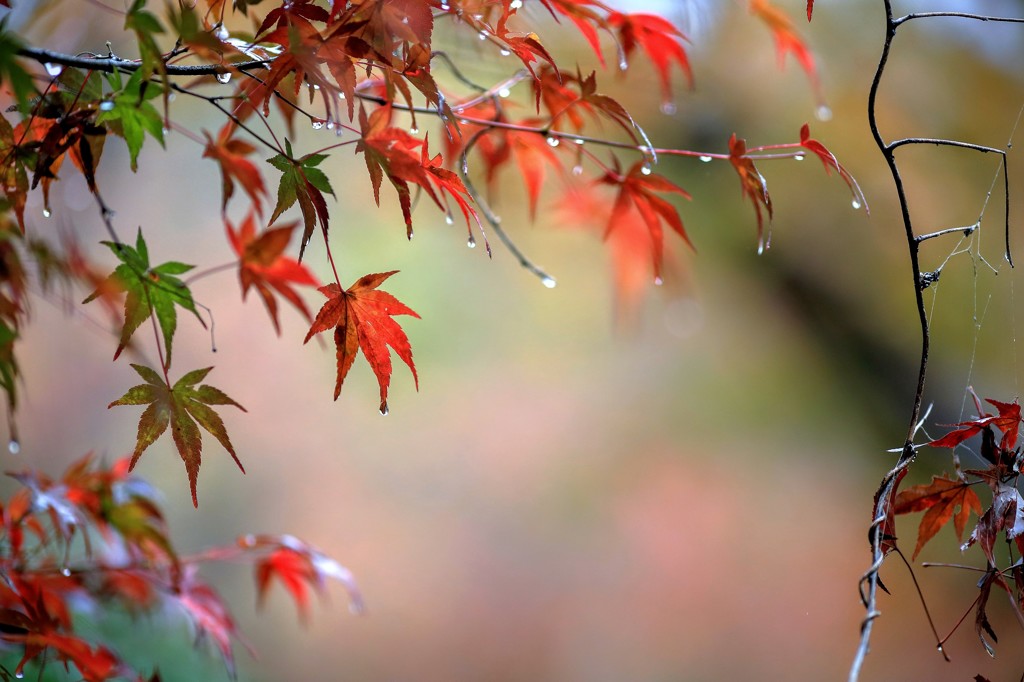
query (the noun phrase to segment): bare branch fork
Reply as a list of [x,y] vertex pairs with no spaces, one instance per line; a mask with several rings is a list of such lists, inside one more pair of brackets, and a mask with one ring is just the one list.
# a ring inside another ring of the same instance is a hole
[[[897,194],[904,229],[915,292],[915,299],[921,332],[921,353],[917,384],[912,407],[907,437],[895,465],[882,479],[874,497],[872,520],[868,534],[872,557],[871,564],[860,580],[860,594],[865,610],[859,643],[849,673],[849,682],[857,682],[869,648],[874,621],[880,614],[877,603],[878,588],[883,587],[879,578],[879,572],[889,552],[896,548],[891,526],[894,502],[900,484],[916,457],[917,447],[912,443],[919,425],[929,358],[930,332],[923,291],[937,277],[937,273],[923,273],[920,266],[919,248],[924,241],[952,234],[971,234],[979,225],[948,229],[921,235],[915,235],[904,184],[896,159],[896,150],[907,145],[935,145],[968,149],[982,153],[992,153],[1000,155],[1005,194],[1005,259],[1013,267],[1009,241],[1009,185],[1005,150],[953,140],[926,138],[908,138],[886,142],[880,132],[877,119],[877,95],[897,29],[903,24],[916,19],[955,18],[985,22],[1024,23],[1024,18],[999,17],[957,12],[935,12],[917,13],[894,17],[891,0],[883,0],[886,20],[886,33],[879,60],[868,96],[868,120],[872,135],[889,168]],[[937,640],[937,649],[945,656],[942,646],[943,640]]]

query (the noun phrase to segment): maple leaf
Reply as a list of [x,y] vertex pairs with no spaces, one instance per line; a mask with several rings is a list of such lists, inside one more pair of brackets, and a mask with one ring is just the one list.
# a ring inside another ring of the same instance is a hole
[[627,61],[638,46],[643,49],[659,73],[664,101],[669,102],[672,97],[670,78],[670,68],[673,61],[677,62],[687,79],[689,86],[693,88],[693,77],[687,54],[681,43],[688,39],[672,23],[659,16],[641,13],[625,14],[613,11],[607,18],[608,25],[618,30],[620,43],[624,57],[619,66],[624,70],[628,63]]
[[268,195],[262,175],[256,164],[245,157],[255,151],[255,146],[245,141],[232,138],[237,127],[234,121],[229,121],[220,131],[215,142],[206,131],[203,131],[208,143],[203,153],[203,158],[211,158],[220,165],[222,177],[222,211],[224,211],[234,192],[234,183],[236,179],[250,198],[257,212],[262,216],[262,199]]
[[773,208],[766,181],[757,169],[752,160],[747,154],[745,140],[737,137],[734,132],[729,141],[730,162],[740,178],[742,196],[749,198],[755,211],[758,226],[757,233],[759,254],[770,245],[770,233],[766,241],[764,235],[764,220],[762,206],[767,213],[770,225],[773,215]]
[[[813,56],[805,42],[795,30],[789,17],[780,9],[767,0],[750,0],[750,11],[766,23],[773,34],[780,68],[784,65],[786,54],[791,52],[804,70],[819,101],[822,101],[821,87]],[[807,11],[810,19],[810,4]]]
[[232,405],[246,412],[243,407],[220,390],[207,384],[195,387],[213,368],[194,370],[185,374],[172,386],[154,370],[144,365],[131,364],[133,368],[147,382],[132,387],[119,399],[109,404],[108,408],[120,405],[148,405],[139,419],[137,442],[129,467],[133,469],[142,454],[172,424],[172,438],[187,470],[194,507],[198,506],[196,489],[197,477],[201,462],[202,442],[199,426],[215,437],[228,452],[244,474],[244,469],[235,452],[220,416],[209,406],[216,405]]
[[228,236],[232,247],[239,258],[239,278],[241,283],[243,300],[252,286],[257,290],[263,300],[278,336],[281,332],[277,310],[277,302],[273,292],[275,291],[297,308],[309,322],[313,320],[305,303],[291,285],[319,286],[317,280],[305,266],[286,256],[284,252],[297,225],[293,224],[266,230],[257,237],[254,218],[251,212],[238,229],[226,221]]
[[197,645],[207,637],[212,638],[213,642],[220,652],[228,672],[233,679],[237,676],[231,642],[232,638],[238,639],[249,652],[253,653],[252,649],[241,637],[230,611],[215,591],[197,578],[194,566],[190,565],[175,597],[187,616],[196,634]]
[[176,305],[194,314],[202,326],[206,326],[195,307],[191,293],[185,283],[175,276],[190,271],[194,266],[174,261],[169,261],[154,267],[150,266],[147,246],[139,228],[135,247],[120,243],[102,242],[111,249],[121,262],[107,280],[82,302],[87,303],[113,290],[127,293],[124,306],[124,321],[114,359],[115,361],[127,345],[137,328],[154,314],[162,331],[166,350],[165,367],[171,367],[172,342],[177,322]]
[[142,69],[134,72],[122,88],[120,74],[116,71],[108,76],[108,81],[117,92],[110,101],[114,105],[108,109],[101,109],[95,120],[96,124],[105,123],[113,131],[124,138],[130,152],[130,166],[133,171],[137,171],[137,159],[147,133],[164,146],[164,122],[157,109],[147,101],[166,91],[154,83],[142,80]]
[[392,369],[389,345],[411,370],[418,391],[418,379],[408,338],[398,323],[391,316],[404,314],[419,318],[418,314],[390,294],[376,288],[398,271],[365,275],[344,291],[334,282],[318,289],[328,299],[317,315],[304,340],[305,344],[316,334],[333,328],[337,352],[337,380],[333,399],[338,400],[343,382],[356,357],[360,349],[377,377],[380,389],[380,410],[383,415],[388,413],[387,395]]
[[[487,183],[492,190],[495,185],[498,170],[514,157],[519,173],[527,190],[530,218],[535,219],[540,194],[546,180],[546,165],[552,165],[557,171],[562,169],[561,163],[553,148],[547,143],[544,136],[534,132],[497,128],[479,139],[476,146],[483,156]],[[539,127],[540,121],[532,119],[519,122],[526,127]]]
[[258,597],[258,606],[262,606],[271,582],[275,579],[279,580],[295,601],[302,622],[307,622],[309,587],[323,596],[327,578],[336,579],[344,585],[350,597],[350,610],[355,613],[364,612],[364,606],[361,594],[350,571],[319,550],[291,535],[250,535],[239,538],[239,545],[245,549],[268,552],[258,559],[254,566]]
[[[1000,444],[1000,450],[1009,451],[1015,447],[1021,420],[1021,411],[1020,406],[1016,400],[1012,404],[989,399],[985,401],[997,408],[999,415],[993,415],[986,413],[974,420],[959,423],[954,426],[962,427],[926,444],[933,447],[946,447],[953,448],[991,426],[998,428],[1003,434]],[[978,404],[979,413],[981,410],[980,402]]]
[[603,5],[595,0],[540,0],[541,4],[547,9],[557,21],[559,14],[567,17],[573,22],[584,37],[597,57],[603,67],[605,63],[600,46],[597,29],[608,29],[608,22],[590,7],[602,7]]
[[267,161],[283,173],[279,184],[277,204],[269,221],[272,225],[286,209],[298,202],[303,218],[304,229],[300,245],[300,262],[318,219],[326,242],[328,233],[329,217],[324,192],[334,196],[333,190],[325,173],[317,168],[328,156],[323,154],[308,154],[298,159],[293,158],[290,142],[286,139],[286,154],[279,154]]
[[21,231],[25,232],[24,214],[29,188],[29,179],[23,154],[15,140],[14,131],[6,117],[0,116],[0,182],[9,205],[14,213]]
[[980,518],[977,525],[966,542],[961,547],[962,552],[976,543],[980,545],[990,565],[995,565],[994,549],[998,534],[1004,532],[1007,541],[1016,539],[1019,547],[1024,539],[1024,500],[1014,485],[1006,483],[1000,479],[994,480],[990,477],[985,477],[993,490],[993,503]]
[[608,171],[598,182],[619,187],[619,193],[614,204],[605,233],[606,238],[630,210],[634,206],[645,223],[650,235],[654,269],[656,281],[660,280],[664,248],[664,242],[662,222],[666,223],[692,247],[692,243],[685,230],[676,208],[669,202],[658,196],[653,192],[669,192],[681,195],[687,199],[691,198],[689,194],[663,176],[651,173],[649,164],[645,161],[639,161],[624,175],[619,172],[618,168]]
[[800,133],[800,142],[801,146],[817,155],[824,165],[827,174],[831,175],[832,169],[837,172],[850,189],[853,196],[853,204],[855,208],[864,207],[866,213],[871,214],[866,200],[858,184],[851,174],[840,164],[834,154],[827,149],[822,143],[815,139],[810,137],[809,124],[803,124]]
[[945,477],[933,476],[931,484],[914,486],[898,493],[895,500],[894,514],[900,514],[921,511],[927,511],[920,522],[917,545],[911,559],[915,559],[926,543],[952,518],[958,540],[962,542],[966,524],[972,511],[980,517],[982,513],[981,502],[969,483]]

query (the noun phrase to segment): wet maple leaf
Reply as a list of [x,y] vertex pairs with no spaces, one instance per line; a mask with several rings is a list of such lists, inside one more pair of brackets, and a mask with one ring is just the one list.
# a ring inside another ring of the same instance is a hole
[[150,267],[148,250],[140,229],[137,235],[135,248],[122,243],[101,242],[109,247],[121,262],[107,280],[82,302],[87,303],[114,290],[126,293],[124,308],[124,321],[114,359],[118,358],[140,325],[154,314],[162,332],[166,351],[165,367],[171,367],[172,344],[177,322],[176,305],[194,314],[204,328],[205,324],[197,311],[190,291],[183,281],[175,277],[191,270],[194,266],[174,261],[169,261],[157,266]]
[[764,219],[762,208],[767,212],[769,224],[773,216],[772,202],[767,186],[767,182],[757,169],[752,160],[747,154],[745,140],[737,137],[734,132],[729,141],[730,161],[738,175],[740,180],[742,196],[749,199],[755,211],[758,227],[757,232],[759,253],[770,245],[770,234],[766,241],[764,235]]
[[627,173],[623,175],[616,169],[610,170],[597,182],[620,187],[605,233],[606,237],[611,234],[630,211],[631,207],[635,208],[647,226],[651,241],[651,250],[656,280],[660,279],[664,248],[663,221],[692,246],[677,210],[671,203],[656,195],[655,192],[668,192],[678,194],[688,199],[692,198],[689,194],[663,176],[652,173],[646,160],[633,165]]
[[670,68],[673,61],[677,63],[685,75],[691,89],[693,85],[693,76],[687,54],[681,43],[688,38],[670,22],[659,16],[641,13],[625,14],[613,11],[607,18],[608,24],[618,31],[620,44],[623,51],[623,60],[619,66],[625,69],[629,59],[638,47],[644,50],[658,72],[660,77],[664,101],[669,102],[672,97],[670,77]]
[[864,207],[866,213],[871,214],[866,200],[858,184],[851,174],[840,164],[834,154],[827,149],[820,141],[810,137],[809,124],[803,124],[800,133],[800,145],[815,154],[823,163],[826,173],[830,175],[833,170],[837,172],[850,189],[853,196],[853,204],[855,208]]
[[222,178],[222,211],[226,210],[226,206],[233,195],[236,180],[240,184],[249,197],[257,212],[262,216],[262,201],[268,196],[262,175],[257,165],[246,157],[255,151],[255,146],[245,141],[233,138],[237,125],[230,120],[219,132],[216,141],[204,131],[208,143],[203,153],[203,158],[211,158],[220,166]]
[[198,506],[196,488],[198,472],[201,463],[202,443],[199,425],[216,438],[229,453],[243,474],[244,469],[235,452],[220,416],[209,406],[218,405],[232,405],[246,412],[243,407],[217,388],[205,384],[195,387],[213,368],[194,370],[185,374],[172,387],[154,370],[144,365],[132,364],[133,369],[147,382],[132,387],[119,399],[109,404],[108,408],[123,405],[148,405],[140,417],[136,445],[129,467],[133,469],[143,452],[165,432],[168,426],[172,424],[172,438],[187,470],[194,507]]
[[[482,153],[488,186],[493,190],[496,184],[498,170],[514,157],[518,169],[518,173],[526,187],[531,221],[535,219],[538,201],[546,178],[546,166],[550,165],[559,172],[562,168],[561,162],[554,150],[546,141],[544,136],[531,132],[506,129],[496,129],[480,138],[476,148]],[[539,127],[540,121],[536,119],[529,119],[521,122],[524,126]]]
[[[962,422],[955,425],[960,428],[928,443],[931,447],[946,447],[953,448],[991,426],[998,428],[1003,434],[1000,444],[1000,449],[1006,451],[1012,450],[1016,445],[1021,417],[1021,411],[1020,406],[1016,400],[1012,404],[989,399],[985,401],[997,408],[999,415],[994,415],[986,413],[974,420]],[[981,408],[979,403],[979,413]]]
[[926,543],[952,518],[958,540],[962,542],[967,522],[972,511],[977,516],[982,516],[982,508],[980,500],[969,484],[963,481],[946,477],[934,476],[930,484],[914,486],[898,493],[895,500],[894,514],[900,514],[921,511],[926,512],[920,522],[917,543],[912,559],[915,559]]
[[32,658],[44,651],[53,651],[57,659],[66,664],[74,664],[82,682],[103,682],[115,677],[132,676],[132,671],[109,649],[101,645],[94,647],[84,640],[72,635],[49,631],[33,632],[13,639],[24,643],[25,653],[15,672],[15,676],[19,678],[23,677],[23,667]]
[[[773,33],[780,68],[784,64],[787,53],[792,53],[805,72],[819,101],[822,97],[820,82],[812,53],[803,39],[796,31],[789,17],[780,9],[767,0],[750,0],[750,11],[764,22]],[[808,4],[808,19],[812,9]]]
[[339,396],[343,382],[356,357],[360,349],[377,377],[380,390],[380,410],[383,415],[388,413],[387,397],[392,368],[389,346],[410,369],[418,391],[418,378],[412,356],[411,346],[405,333],[392,316],[404,314],[419,318],[418,314],[390,294],[376,288],[398,271],[365,275],[344,291],[334,282],[318,289],[328,299],[317,315],[303,343],[307,342],[316,334],[333,328],[337,352],[337,380],[334,395],[335,401]]
[[317,167],[328,157],[323,154],[308,154],[298,159],[293,158],[290,142],[286,139],[286,154],[279,154],[266,161],[282,172],[278,190],[278,200],[269,222],[273,224],[287,208],[298,202],[303,218],[303,233],[300,245],[300,262],[318,219],[325,241],[328,235],[329,215],[323,192],[335,196],[326,174]]
[[291,535],[247,535],[239,538],[238,543],[243,549],[264,553],[255,563],[255,575],[258,597],[258,606],[262,606],[271,583],[275,580],[279,580],[295,601],[301,620],[306,623],[308,614],[309,588],[323,595],[328,577],[343,583],[350,600],[350,610],[354,613],[362,613],[365,609],[362,596],[351,572],[339,563],[311,545]]
[[194,566],[190,566],[175,598],[186,614],[196,634],[197,645],[207,637],[211,638],[219,651],[230,676],[234,679],[236,675],[235,663],[232,648],[232,639],[237,639],[252,653],[252,649],[241,637],[232,615],[215,590],[200,581],[196,576]]
[[281,335],[275,291],[295,307],[311,323],[312,317],[305,303],[295,290],[292,285],[318,286],[318,281],[306,267],[283,254],[297,223],[266,230],[257,237],[254,216],[251,212],[237,230],[226,220],[226,226],[230,242],[239,259],[239,276],[244,300],[250,288],[255,288],[264,302],[277,334]]

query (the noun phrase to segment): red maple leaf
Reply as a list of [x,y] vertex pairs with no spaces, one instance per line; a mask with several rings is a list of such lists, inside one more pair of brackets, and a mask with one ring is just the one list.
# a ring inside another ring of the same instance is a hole
[[[820,102],[821,98],[821,88],[813,56],[802,37],[796,32],[789,17],[780,9],[767,0],[750,0],[750,11],[764,21],[772,32],[774,37],[778,59],[780,67],[784,64],[786,53],[792,53],[807,75],[812,87]],[[811,12],[811,3],[808,3],[808,19]]]
[[766,181],[757,169],[752,160],[747,154],[745,140],[737,137],[734,133],[729,140],[730,160],[739,177],[743,196],[749,198],[754,208],[757,219],[759,252],[764,250],[770,244],[770,236],[765,242],[764,233],[764,222],[762,207],[766,210],[770,222],[773,216],[773,208]]
[[901,491],[896,495],[894,513],[899,514],[921,511],[926,511],[920,523],[917,544],[911,559],[915,559],[925,544],[952,518],[958,540],[962,542],[966,524],[972,511],[980,517],[982,513],[981,502],[969,483],[959,480],[945,477],[933,476],[931,484],[920,485]]
[[275,579],[279,580],[295,601],[302,621],[307,622],[309,588],[323,595],[328,577],[340,581],[348,591],[351,611],[360,614],[364,609],[362,597],[351,572],[336,561],[314,547],[290,535],[248,535],[239,539],[240,546],[248,550],[266,553],[255,564],[258,599],[258,605],[262,606],[271,582]]
[[865,213],[870,213],[866,200],[858,184],[851,174],[840,164],[834,154],[827,149],[820,141],[810,137],[809,124],[803,124],[800,133],[800,145],[817,155],[824,165],[827,174],[831,174],[834,169],[849,187],[853,196],[853,202],[856,209],[864,205]]
[[[496,185],[497,171],[514,157],[518,170],[518,174],[522,179],[527,191],[531,221],[535,218],[538,200],[546,178],[546,165],[551,164],[557,171],[562,169],[561,163],[555,151],[547,142],[544,136],[534,132],[500,128],[496,128],[480,138],[475,147],[481,153],[488,186],[492,191]],[[524,126],[539,127],[540,121],[536,119],[528,119],[520,122]]]
[[607,238],[634,206],[649,230],[656,282],[660,278],[664,247],[664,242],[662,222],[666,223],[692,247],[691,243],[676,209],[671,203],[656,195],[655,192],[670,192],[691,199],[689,194],[663,176],[651,173],[649,164],[643,160],[633,165],[625,175],[621,174],[618,169],[609,170],[598,182],[620,187],[605,233]]
[[308,321],[313,320],[305,303],[295,290],[292,285],[319,286],[318,281],[306,267],[283,254],[298,223],[266,230],[257,237],[253,212],[250,213],[237,231],[229,221],[225,222],[232,247],[239,258],[239,276],[244,300],[250,287],[255,288],[263,300],[278,335],[281,333],[274,290],[297,308]]
[[[1005,451],[1012,450],[1016,444],[1021,417],[1021,407],[1015,399],[1013,403],[1006,403],[987,398],[986,401],[997,408],[999,415],[994,415],[986,413],[974,420],[967,421],[956,424],[960,428],[928,443],[931,447],[946,447],[953,448],[989,427],[995,425],[1003,434],[1000,444],[1000,448]],[[982,406],[977,402],[979,413]]]
[[540,0],[541,4],[545,6],[557,22],[559,13],[569,18],[582,33],[602,65],[605,64],[598,37],[597,28],[608,29],[608,22],[590,7],[602,7],[602,4],[594,0]]
[[811,21],[812,17],[813,10],[814,0],[808,0],[807,3],[807,9],[806,7],[807,17],[808,21]]
[[204,131],[207,141],[207,145],[203,153],[203,158],[212,158],[220,165],[222,177],[222,211],[226,209],[227,204],[234,192],[234,184],[236,179],[250,198],[257,212],[262,216],[262,199],[268,195],[262,175],[256,164],[245,157],[257,149],[252,144],[232,137],[237,125],[233,121],[229,121],[219,132],[216,141]]
[[670,68],[673,61],[677,62],[686,76],[689,86],[693,87],[693,77],[686,52],[681,43],[687,39],[672,23],[659,16],[641,13],[625,14],[613,11],[607,18],[608,24],[619,31],[619,42],[622,47],[624,58],[620,65],[624,69],[628,59],[638,47],[643,49],[659,73],[664,101],[671,100]]
[[377,377],[380,389],[380,410],[383,415],[388,413],[387,395],[392,369],[389,345],[410,369],[418,391],[418,378],[412,356],[411,346],[405,333],[392,316],[404,314],[419,318],[418,314],[390,294],[376,289],[397,270],[383,273],[365,275],[344,291],[335,282],[319,289],[328,299],[317,315],[304,341],[308,342],[315,334],[333,328],[337,352],[337,380],[334,395],[335,401],[339,396],[343,382],[360,349]]

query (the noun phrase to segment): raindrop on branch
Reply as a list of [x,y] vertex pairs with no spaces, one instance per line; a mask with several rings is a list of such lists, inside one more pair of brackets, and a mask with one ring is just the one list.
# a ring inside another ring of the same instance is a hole
[[229,32],[223,24],[219,24],[212,34],[219,40],[223,41],[227,40],[230,36]]
[[798,154],[793,157],[796,161],[802,161],[806,158],[804,154]]
[[859,210],[862,206],[862,204],[858,198],[854,197],[851,202],[851,205],[854,210]]
[[558,147],[560,143],[559,137],[553,136],[548,136],[546,139],[547,144],[551,147]]
[[50,76],[55,78],[61,75],[63,70],[63,66],[59,64],[45,63],[44,67],[46,71]]
[[49,218],[52,216],[52,212],[50,208],[49,207],[45,207],[42,212],[43,217],[45,218]]
[[476,247],[476,242],[475,238],[471,235],[468,237],[467,244],[468,248],[473,249]]
[[700,157],[699,155],[699,160],[704,163],[708,163],[711,162],[713,157],[709,155],[701,155]]
[[663,102],[660,107],[660,111],[665,115],[671,116],[677,113],[677,106],[672,102]]
[[9,440],[8,446],[8,450],[10,454],[14,455],[18,455],[21,451],[21,447],[19,441],[13,438]]
[[550,289],[555,288],[557,281],[552,277],[546,274],[542,279],[542,284],[546,287]]
[[816,116],[818,120],[823,122],[831,120],[833,115],[831,108],[826,105],[822,104],[816,110]]
[[219,83],[223,84],[227,84],[231,81],[232,76],[230,72],[221,72],[216,75],[216,79]]

